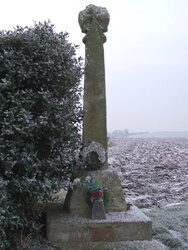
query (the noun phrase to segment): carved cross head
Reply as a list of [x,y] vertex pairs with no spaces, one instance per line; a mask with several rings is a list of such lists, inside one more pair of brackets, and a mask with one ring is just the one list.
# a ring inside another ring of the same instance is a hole
[[108,24],[109,24],[110,16],[106,8],[102,7],[99,7],[91,4],[87,6],[85,10],[81,11],[79,14],[79,24],[83,33],[88,33],[91,27],[94,23],[98,25],[98,26],[103,32],[107,32]]

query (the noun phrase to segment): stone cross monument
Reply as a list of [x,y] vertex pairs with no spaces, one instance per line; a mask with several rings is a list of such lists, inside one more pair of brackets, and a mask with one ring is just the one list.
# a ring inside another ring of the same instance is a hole
[[[86,49],[85,58],[84,109],[83,138],[83,148],[80,155],[85,161],[87,169],[83,172],[80,172],[79,180],[82,185],[78,185],[74,188],[68,191],[64,204],[55,203],[48,207],[47,216],[47,236],[50,241],[54,242],[60,247],[64,247],[69,250],[76,249],[119,249],[119,242],[125,245],[124,249],[127,249],[125,241],[136,240],[151,240],[151,221],[133,206],[132,208],[128,210],[120,180],[117,173],[107,168],[107,140],[106,117],[105,75],[103,43],[107,40],[103,33],[107,31],[109,21],[109,16],[108,11],[104,8],[90,5],[84,10],[79,13],[79,23],[82,30],[86,35],[83,40]],[[105,199],[94,199],[91,208],[87,201],[88,190],[83,185],[88,177],[92,180],[104,187],[102,195],[106,194],[104,190],[108,190],[108,201],[106,204]]]
[[85,10],[84,10],[79,13],[79,22],[82,32],[87,34],[83,39],[85,46],[85,70],[84,93],[84,111],[83,134],[83,143],[87,143],[89,141],[95,141],[101,143],[107,151],[107,140],[106,117],[106,105],[105,82],[105,77],[104,56],[103,43],[107,40],[103,33],[107,31],[108,26],[110,18],[109,14],[106,8],[99,7],[92,5],[88,5]]
[[[107,40],[103,33],[107,31],[110,17],[106,8],[90,5],[84,10],[79,13],[79,23],[82,30],[87,35],[82,39],[86,46],[85,55],[85,71],[84,94],[84,111],[83,134],[83,143],[88,146],[82,149],[81,156],[85,161],[87,169],[81,176],[82,181],[84,181],[85,176],[89,175],[94,180],[108,188],[110,195],[109,202],[105,208],[105,212],[125,211],[126,207],[126,203],[120,181],[117,173],[108,169],[107,158],[107,140],[106,117],[106,106],[105,83],[104,54],[103,43]],[[77,187],[71,194],[67,196],[65,206],[72,215],[91,217],[91,209],[86,202],[86,195],[82,187]]]

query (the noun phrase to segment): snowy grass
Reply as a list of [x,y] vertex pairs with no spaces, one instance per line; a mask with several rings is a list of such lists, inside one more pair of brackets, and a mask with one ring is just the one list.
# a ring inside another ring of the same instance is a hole
[[147,216],[151,218],[153,226],[153,238],[160,241],[170,249],[177,250],[183,250],[188,249],[188,204],[184,204],[186,205],[180,205],[168,206],[164,208],[158,208],[150,210],[144,211]]

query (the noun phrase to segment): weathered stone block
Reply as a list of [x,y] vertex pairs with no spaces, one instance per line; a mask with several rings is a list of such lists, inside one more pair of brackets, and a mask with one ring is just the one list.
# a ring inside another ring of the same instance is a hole
[[89,218],[91,218],[92,212],[91,208],[87,203],[86,199],[87,191],[83,186],[78,186],[73,189],[75,190],[69,190],[66,197],[64,206],[66,211],[71,214],[74,215],[83,216]]
[[98,171],[91,173],[91,176],[92,178],[97,180],[97,182],[102,184],[103,186],[108,188],[109,194],[109,201],[105,209],[106,212],[110,212],[125,211],[126,209],[126,203],[125,198],[121,184],[120,180],[116,172],[114,171],[106,170],[102,170],[104,171]]
[[113,241],[114,239],[114,231],[112,226],[107,226],[103,227],[91,228],[90,233],[90,241],[94,242],[101,241]]
[[[126,209],[126,203],[122,188],[121,183],[117,174],[115,171],[107,170],[103,170],[101,171],[89,171],[83,174],[81,178],[81,183],[85,181],[85,177],[88,175],[99,183],[105,187],[107,187],[109,192],[109,201],[106,207],[105,208],[105,212],[118,212],[125,211]],[[77,186],[72,192],[72,194],[68,194],[65,205],[70,214],[75,215],[91,218],[92,213],[91,208],[87,203],[86,200],[87,190],[82,186]]]
[[48,235],[48,239],[56,244],[57,246],[62,247],[66,246],[68,250],[73,248],[70,247],[78,245],[83,247],[91,243],[102,242],[104,247],[105,242],[120,242],[138,240],[151,240],[152,236],[152,225],[151,220],[147,217],[139,210],[133,206],[130,211],[124,212],[117,212],[107,213],[106,216],[107,216],[106,220],[94,220],[83,217],[73,216],[65,214],[61,211],[58,210],[58,214],[56,214],[56,211],[49,210],[47,215]]
[[105,209],[104,208],[104,204],[102,199],[97,199],[95,200],[94,200],[92,208],[92,219],[106,219]]

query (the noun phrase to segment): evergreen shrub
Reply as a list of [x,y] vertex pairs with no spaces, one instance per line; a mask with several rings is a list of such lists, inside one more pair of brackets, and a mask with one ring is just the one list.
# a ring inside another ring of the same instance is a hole
[[78,150],[80,145],[80,124],[82,119],[80,98],[81,94],[80,81],[83,73],[82,62],[81,58],[76,58],[76,46],[68,42],[68,34],[63,32],[59,33],[55,32],[54,26],[49,22],[35,23],[33,27],[18,27],[12,31],[1,31],[0,34],[0,248],[11,249],[15,249],[14,240],[17,231],[22,230],[28,230],[28,232],[38,229],[37,220],[41,210],[39,205],[39,201],[44,204],[52,197],[53,193],[61,187],[79,167],[76,156]]

